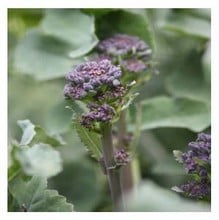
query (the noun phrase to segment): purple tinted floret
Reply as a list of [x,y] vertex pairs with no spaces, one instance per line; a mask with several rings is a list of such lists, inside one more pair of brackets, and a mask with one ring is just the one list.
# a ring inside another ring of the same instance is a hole
[[193,173],[194,171],[198,171],[201,169],[202,165],[200,165],[200,161],[201,161],[205,164],[210,164],[211,162],[211,139],[210,135],[202,133],[200,135],[199,133],[197,140],[194,142],[190,142],[188,145],[190,149],[190,150],[182,154],[182,160],[188,173]]
[[81,87],[77,85],[74,86],[70,83],[69,83],[65,85],[64,90],[64,96],[67,98],[76,99],[80,99],[86,96],[87,94],[87,93],[84,88]]
[[148,45],[137,37],[135,36],[131,36],[124,34],[117,34],[115,35],[102,41],[97,45],[97,49],[99,53],[99,58],[94,58],[97,60],[101,60],[103,56],[104,57],[108,57],[113,63],[121,65],[125,71],[132,72],[136,73],[140,72],[145,71],[147,67],[146,62],[151,58],[151,54],[152,52]]
[[187,172],[187,173],[192,174],[196,176],[195,180],[182,185],[179,187],[184,193],[186,195],[190,197],[199,199],[204,197],[206,196],[210,196],[211,186],[210,171],[211,173],[211,135],[203,133],[199,133],[197,140],[188,144],[189,149],[187,152],[183,153],[180,160],[184,165]]
[[102,59],[104,60],[97,61],[93,61],[84,63],[77,66],[67,74],[66,78],[69,83],[65,86],[64,93],[65,97],[76,99],[80,99],[84,97],[90,93],[88,92],[92,92],[94,93],[98,91],[100,87],[104,85],[109,86],[114,86],[114,82],[119,80],[121,76],[121,71],[120,67],[118,67],[112,64],[110,60]]
[[89,128],[91,128],[94,123],[97,122],[105,122],[110,121],[113,117],[115,113],[114,114],[114,109],[109,105],[106,104],[100,105],[94,103],[90,103],[89,105],[88,103],[88,107],[90,111],[86,114],[82,115],[81,124],[86,127]]
[[195,181],[191,181],[187,183],[180,186],[180,189],[184,192],[186,196],[197,199],[200,199],[206,196],[210,195],[211,191],[211,189],[210,185],[206,180],[205,182],[203,181],[199,182]]
[[122,86],[120,85],[115,87],[111,87],[105,92],[99,92],[95,95],[95,99],[99,101],[105,101],[103,100],[110,101],[111,101],[115,99],[121,98],[125,95],[126,91],[126,89]]
[[141,53],[149,49],[148,45],[137,37],[131,36],[124,34],[117,34],[112,37],[102,41],[97,45],[97,49],[103,53],[108,54],[115,56],[121,55],[125,55],[129,53],[134,53],[134,54],[139,52]]
[[146,64],[142,61],[135,58],[134,59],[130,59],[124,60],[121,62],[121,66],[126,70],[130,72],[132,72],[136,73],[141,72],[146,70]]
[[114,159],[116,163],[116,164],[122,166],[120,165],[125,165],[130,162],[130,157],[129,153],[124,150],[125,149],[121,149],[119,150],[114,153]]

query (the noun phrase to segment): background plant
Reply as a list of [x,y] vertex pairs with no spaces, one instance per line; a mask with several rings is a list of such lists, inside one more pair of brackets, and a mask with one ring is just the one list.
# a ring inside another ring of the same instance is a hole
[[[135,171],[135,183],[141,183],[138,189],[139,194],[133,196],[130,203],[129,210],[155,211],[206,210],[187,201],[181,200],[171,192],[165,193],[174,185],[178,185],[186,181],[187,177],[184,172],[182,167],[177,165],[172,157],[172,150],[177,149],[185,151],[188,142],[196,138],[196,133],[204,130],[208,132],[210,128],[210,11],[205,9],[157,9],[143,10],[119,9],[115,10],[107,9],[98,10],[94,9],[78,10],[9,10],[9,133],[10,149],[14,149],[14,139],[20,140],[21,132],[16,123],[17,120],[29,118],[33,122],[42,126],[50,134],[60,134],[66,144],[55,149],[61,155],[63,168],[60,173],[60,164],[53,170],[53,176],[44,177],[43,184],[45,189],[45,178],[48,179],[48,187],[58,190],[60,194],[66,196],[68,201],[73,203],[75,211],[104,211],[111,210],[111,205],[107,190],[105,179],[101,177],[101,170],[94,160],[90,159],[71,122],[71,112],[65,106],[73,106],[76,111],[83,111],[84,107],[75,102],[63,101],[64,76],[74,64],[84,61],[99,39],[104,39],[116,33],[122,33],[134,35],[146,41],[152,49],[154,57],[158,64],[160,75],[154,75],[148,83],[137,88],[140,93],[134,103],[141,103],[142,109],[142,117],[139,121],[141,133],[136,152]],[[11,156],[9,166],[18,163],[22,172],[22,180],[21,189],[30,181],[30,177],[35,171],[29,172],[22,166],[22,162],[26,156],[26,152],[22,152],[20,158]],[[132,104],[127,118],[129,131],[135,131],[137,110],[136,105]],[[53,145],[47,140],[38,140],[29,149],[41,149],[40,142],[52,146],[44,148],[49,151],[48,155],[53,155]],[[10,186],[16,175],[12,168],[10,172],[9,192]],[[25,210],[21,203],[18,210],[12,204],[10,211]],[[147,201],[151,194],[155,199],[149,205]],[[11,190],[9,201],[11,205],[14,198]],[[57,208],[50,211],[66,211]],[[153,181],[149,184],[146,180]]]

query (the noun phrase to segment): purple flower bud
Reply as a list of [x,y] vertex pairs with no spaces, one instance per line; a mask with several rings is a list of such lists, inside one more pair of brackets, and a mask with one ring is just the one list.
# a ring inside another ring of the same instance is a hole
[[132,72],[136,73],[141,72],[146,70],[146,66],[144,62],[135,58],[133,59],[123,60],[121,64],[122,67],[126,70],[130,72]]
[[77,100],[82,98],[86,96],[87,95],[86,91],[82,88],[78,86],[74,86],[70,83],[68,84],[66,84],[64,88],[64,96],[67,98],[75,99]]
[[117,34],[112,37],[102,41],[97,45],[97,49],[103,53],[106,54],[115,56],[122,55],[126,55],[129,53],[136,54],[139,52],[145,51],[149,49],[148,45],[137,37],[127,35],[123,34]]
[[210,184],[206,182],[205,183],[203,182],[192,181],[190,182],[189,182],[180,186],[180,188],[184,193],[186,196],[197,199],[201,199],[206,196],[210,195],[211,191]]
[[114,159],[116,163],[116,164],[122,166],[120,165],[125,165],[130,162],[130,157],[129,153],[124,150],[125,149],[121,149],[119,150],[114,153]]
[[64,90],[64,92],[65,96],[71,98],[76,99],[80,99],[84,97],[90,92],[96,91],[103,85],[109,86],[113,86],[113,83],[116,78],[118,81],[122,74],[121,69],[115,65],[111,64],[111,61],[105,59],[98,61],[99,62],[93,61],[84,63],[77,66],[71,71],[67,74],[66,79],[71,83],[68,83]]
[[204,197],[206,196],[210,196],[211,186],[210,172],[211,166],[211,135],[202,133],[197,135],[199,136],[195,142],[190,142],[188,145],[190,149],[187,152],[183,153],[181,158],[186,170],[189,174],[195,174],[197,178],[193,181],[190,182],[186,184],[181,185],[180,188],[184,193],[186,195],[190,197],[199,199]]
[[99,92],[95,95],[95,99],[98,101],[112,101],[112,100],[120,98],[124,96],[126,92],[125,88],[120,85],[119,85],[115,87],[111,87],[105,92]]
[[197,142],[198,141],[202,141],[211,143],[211,135],[209,134],[202,133],[198,134]]
[[100,105],[99,105],[95,103],[89,103],[87,107],[91,110],[86,114],[82,115],[81,124],[86,127],[89,128],[91,128],[94,123],[97,122],[105,122],[110,121],[113,117],[115,113],[114,114],[114,109],[110,106],[106,104]]

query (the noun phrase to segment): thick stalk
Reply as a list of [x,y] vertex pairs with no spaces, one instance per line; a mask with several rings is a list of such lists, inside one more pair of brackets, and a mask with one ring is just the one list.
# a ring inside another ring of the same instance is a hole
[[[132,163],[130,162],[125,166],[121,167],[121,182],[122,188],[124,192],[127,192],[133,189],[134,182],[133,178],[132,167]],[[124,138],[127,133],[126,126],[126,111],[122,111],[120,117],[118,124],[118,148],[123,148],[124,144]]]
[[114,208],[114,211],[121,211],[123,210],[123,206],[122,195],[123,197],[120,181],[120,169],[118,170],[111,168],[114,166],[113,159],[114,154],[112,140],[112,131],[110,123],[102,125],[102,131],[101,129],[102,135],[103,155],[105,165],[106,169],[109,186],[110,188],[111,196]]

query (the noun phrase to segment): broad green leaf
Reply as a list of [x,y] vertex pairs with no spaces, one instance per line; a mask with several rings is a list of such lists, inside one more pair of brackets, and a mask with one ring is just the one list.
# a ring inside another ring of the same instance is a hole
[[163,23],[162,28],[168,31],[174,32],[179,34],[182,35],[186,35],[192,37],[200,38],[206,40],[210,39],[211,37],[211,29],[210,22],[206,20],[202,19],[192,16],[182,14],[172,13],[169,17],[169,19]]
[[184,175],[185,173],[185,171],[183,167],[174,160],[173,156],[168,156],[168,158],[162,161],[158,161],[160,162],[156,164],[152,167],[152,173],[158,175],[173,176]]
[[85,8],[83,9],[82,10],[82,11],[88,14],[91,14],[96,16],[97,17],[101,17],[103,15],[107,14],[112,11],[119,10],[115,8],[100,8],[102,9],[98,8]]
[[67,200],[73,203],[75,211],[94,211],[98,205],[102,202],[101,199],[105,195],[103,190],[105,185],[104,185],[106,180],[104,174],[103,176],[102,170],[97,166],[99,166],[96,162],[92,161],[87,157],[80,157],[73,162],[66,163],[62,172],[58,175],[52,178],[49,182],[52,187],[57,190],[63,195],[67,198]]
[[85,104],[79,101],[75,100],[64,100],[53,106],[52,106],[50,110],[47,112],[45,122],[45,126],[49,132],[56,134],[63,133],[67,132],[70,128],[72,123],[72,116],[73,118],[77,115],[83,114],[87,108],[86,108]]
[[120,23],[118,23],[118,29],[125,32],[126,33],[136,35],[143,39],[144,40],[149,44],[152,49],[155,49],[155,45],[154,36],[152,29],[150,26],[147,15],[147,13],[145,10],[141,9],[124,9],[124,10],[121,14]]
[[42,29],[45,34],[54,37],[63,41],[69,44],[69,53],[72,58],[78,57],[83,55],[87,53],[96,45],[98,41],[95,33],[94,18],[93,16],[89,16],[83,13],[76,9],[48,9],[42,23]]
[[154,37],[152,31],[152,30],[149,24],[146,12],[144,9],[122,9],[124,10],[119,10],[106,14],[106,16],[100,17],[97,23],[97,25],[98,37],[99,35],[103,38],[109,37],[114,34],[121,33],[130,34],[128,35],[136,36],[145,41],[152,49],[152,51],[155,47]]
[[204,73],[205,80],[207,83],[211,83],[211,45],[209,42],[209,44],[206,51],[205,52],[202,58],[202,62]]
[[163,96],[160,96],[146,100],[142,102],[142,121],[141,130],[152,129],[162,127],[172,127],[187,128],[193,131],[198,132],[202,131],[210,125],[211,121],[210,115],[210,111],[208,107],[205,103],[188,99],[182,98],[177,99]]
[[72,60],[68,57],[69,49],[69,45],[53,37],[45,35],[38,30],[40,29],[33,29],[26,34],[26,35],[17,46],[15,50],[14,61],[14,67],[17,73],[32,75],[31,76],[38,80],[48,80],[66,76],[65,75],[71,68],[72,66],[83,61],[79,59]]
[[40,144],[36,144],[31,147],[26,146],[18,147],[17,147],[15,156],[17,160],[20,164],[24,172],[28,175],[33,176],[35,175],[45,177],[49,177],[57,175],[58,173],[62,171],[62,161],[59,152],[55,150],[49,145],[38,143]]
[[69,203],[66,202],[66,198],[58,194],[58,192],[54,190],[50,190],[46,189],[47,187],[47,182],[45,178],[37,177],[35,176],[27,183],[22,180],[23,179],[17,178],[9,182],[9,191],[15,201],[17,202],[18,206],[15,210],[10,210],[13,211],[20,212],[24,211],[29,212],[72,212],[73,210],[73,205]]
[[16,150],[18,146],[18,143],[12,143],[9,147],[8,152],[9,150],[8,157],[8,181],[12,180],[14,178],[18,175],[20,174],[21,168],[19,163],[16,159]]
[[64,100],[54,106],[47,112],[46,116],[45,127],[52,133],[64,133],[69,130],[70,126],[72,122],[72,112],[67,109],[66,106],[69,103]]
[[22,139],[21,137],[20,145],[30,145],[41,142],[49,144],[55,147],[60,146],[64,144],[63,140],[58,136],[52,136],[48,134],[39,126],[34,125],[30,120],[26,119],[27,120],[20,120],[17,122],[18,124],[21,128],[23,132]]
[[176,9],[181,11],[178,12],[181,13],[185,16],[190,15],[191,15],[195,17],[204,19],[210,21],[211,19],[211,9],[209,8],[197,8],[193,9],[189,8],[191,9]]
[[81,125],[79,119],[77,119],[77,118],[73,120],[74,126],[76,130],[78,135],[80,138],[82,143],[86,146],[88,150],[91,154],[91,156],[97,159],[98,160],[102,157],[101,142],[100,137],[95,133],[86,128]]
[[186,65],[190,65],[190,69],[183,69],[185,68],[180,69],[180,67],[175,68],[175,71],[166,78],[166,87],[169,93],[170,93],[175,97],[184,98],[188,98],[192,100],[204,102],[210,106],[211,102],[211,91],[210,86],[204,79],[202,72],[197,72],[198,70],[196,69],[192,69],[191,65],[195,65],[193,63],[189,63]]
[[186,199],[184,199],[179,196],[175,193],[170,190],[164,189],[150,181],[146,181],[141,183],[141,185],[136,188],[136,190],[129,194],[126,198],[127,203],[127,207],[125,211],[136,211],[141,212],[145,211],[152,212],[203,212],[208,212],[210,211],[210,207],[208,204],[200,202],[193,201]]

